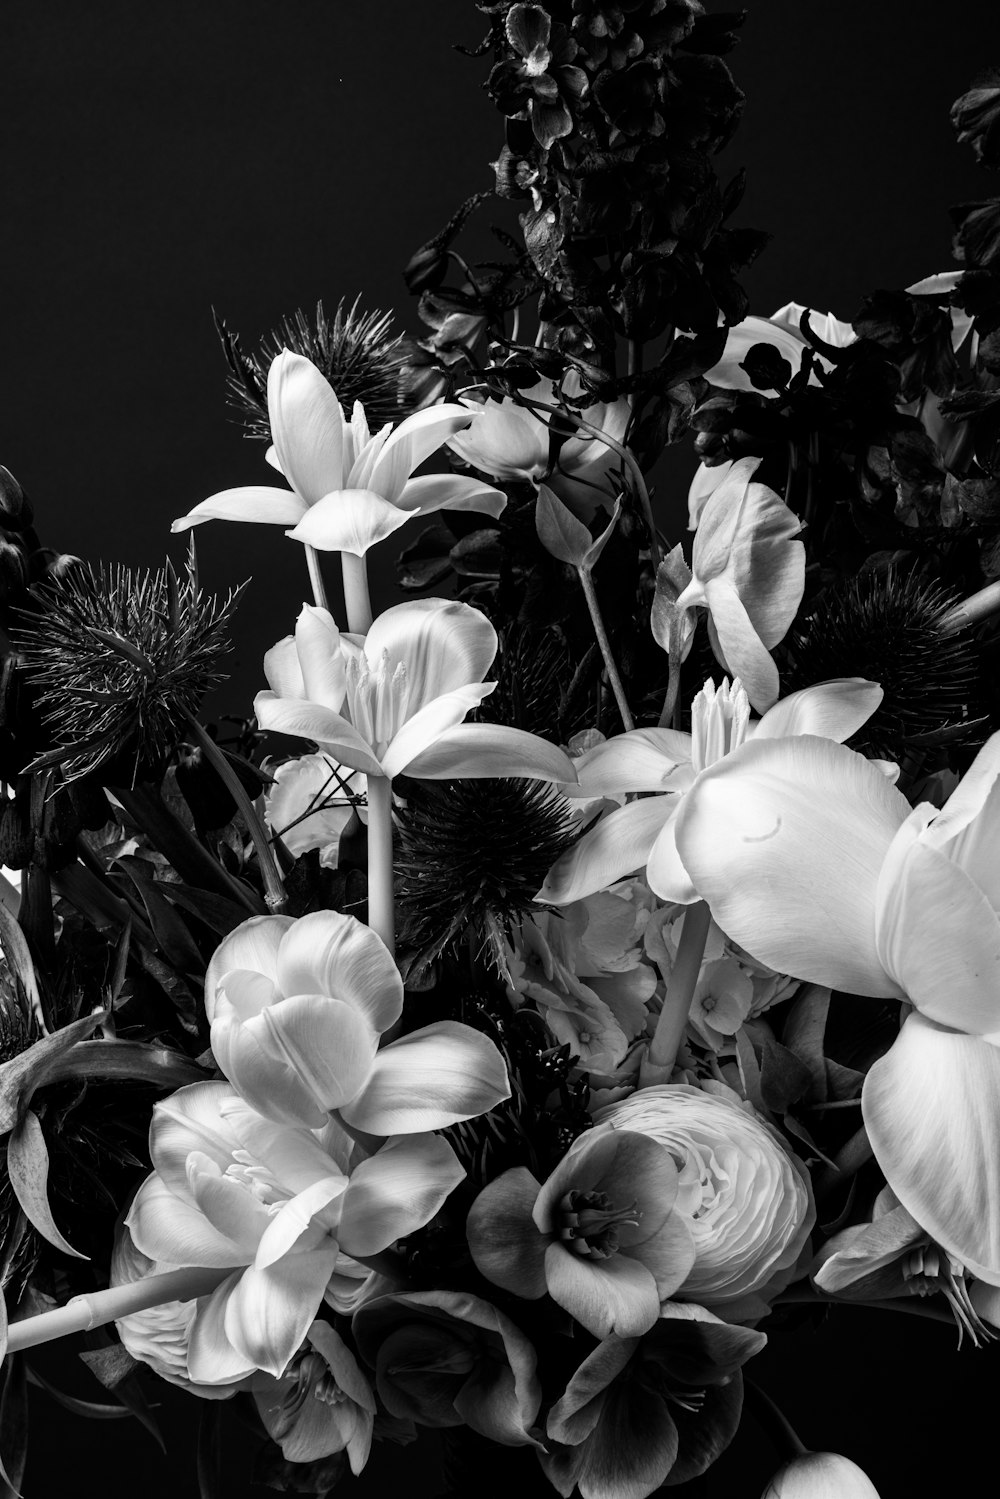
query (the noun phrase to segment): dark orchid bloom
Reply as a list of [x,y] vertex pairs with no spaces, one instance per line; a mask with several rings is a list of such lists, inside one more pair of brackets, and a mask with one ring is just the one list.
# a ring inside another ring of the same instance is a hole
[[525,1167],[512,1168],[487,1186],[473,1204],[467,1223],[468,1242],[475,1263],[485,1278],[523,1298],[538,1299],[547,1293],[596,1337],[641,1335],[655,1324],[662,1303],[682,1285],[694,1262],[694,1245],[686,1222],[672,1212],[678,1188],[677,1169],[668,1149],[645,1135],[601,1126],[576,1140],[542,1187]]
[[578,1487],[583,1499],[643,1499],[669,1480],[671,1487],[702,1474],[729,1444],[739,1424],[743,1393],[740,1366],[765,1346],[766,1334],[722,1322],[698,1305],[666,1304],[654,1328],[642,1338],[607,1337],[580,1365],[548,1417],[547,1434],[554,1445],[541,1459],[547,1477],[565,1499]]
[[536,140],[547,151],[556,140],[571,133],[574,125],[571,104],[586,92],[588,81],[584,70],[573,64],[577,49],[563,26],[553,27],[550,15],[539,5],[518,3],[512,6],[506,18],[505,27],[507,39],[516,56],[497,65],[490,77],[489,87],[504,113],[511,115],[528,113]]

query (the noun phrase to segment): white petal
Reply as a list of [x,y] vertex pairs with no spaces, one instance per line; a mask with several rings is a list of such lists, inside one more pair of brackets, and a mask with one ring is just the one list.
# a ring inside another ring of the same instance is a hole
[[428,1223],[466,1174],[449,1143],[433,1133],[397,1136],[353,1170],[343,1204],[338,1238],[343,1251],[351,1256],[373,1255]]
[[540,737],[519,729],[503,725],[463,723],[438,735],[434,744],[423,751],[406,766],[407,774],[415,778],[442,779],[522,777],[564,783],[575,781],[576,773],[573,762],[561,749]]
[[187,1162],[189,1188],[199,1208],[211,1225],[240,1251],[234,1263],[240,1263],[255,1253],[261,1237],[269,1222],[269,1213],[265,1205],[248,1190],[245,1184],[223,1172],[215,1161],[200,1152],[191,1152]]
[[498,645],[496,630],[480,611],[457,601],[424,599],[411,601],[386,609],[374,622],[365,639],[365,654],[373,667],[378,667],[386,653],[391,664],[404,663],[409,692],[409,716],[413,716],[421,707],[451,691],[482,682],[495,657]]
[[279,641],[264,654],[263,663],[265,677],[273,693],[279,697],[294,699],[301,699],[305,697],[304,683],[294,636],[288,635]]
[[[506,397],[500,402],[489,400],[483,405],[471,405],[470,410],[476,417],[469,430],[451,438],[447,445],[470,465],[499,479],[536,478],[548,467],[549,437],[546,425],[532,412]],[[546,397],[551,400],[551,386]]]
[[507,496],[502,491],[487,485],[481,480],[462,475],[444,474],[433,474],[410,479],[396,499],[397,506],[408,513],[426,514],[444,509],[469,511],[498,517],[507,505]]
[[240,1146],[261,1165],[288,1191],[298,1195],[317,1182],[338,1175],[347,1181],[341,1166],[311,1129],[276,1122],[260,1114],[239,1097],[233,1097],[225,1106],[225,1118],[238,1138]]
[[176,533],[211,519],[290,526],[297,524],[307,508],[300,496],[292,491],[263,486],[245,486],[220,492],[197,504],[185,516],[172,521],[171,532]]
[[326,379],[309,360],[286,349],[273,360],[268,374],[267,391],[268,409],[274,447],[282,472],[306,505],[313,505],[324,495],[343,486],[344,417],[339,402]]
[[791,333],[787,329],[759,316],[749,316],[729,331],[724,352],[719,362],[704,373],[704,377],[709,383],[724,389],[752,392],[756,389],[741,366],[752,346],[763,343],[771,344],[791,365],[793,374],[798,372],[807,346],[799,335]]
[[295,629],[295,646],[302,675],[304,696],[308,700],[339,712],[346,696],[346,671],[340,647],[340,634],[328,610],[305,605],[299,614]]
[[304,915],[288,927],[277,958],[277,978],[284,994],[326,994],[353,1005],[377,1033],[388,1030],[402,1014],[403,988],[399,972],[390,953],[376,933],[353,917],[331,911],[320,911]]
[[657,837],[650,852],[647,864],[647,881],[654,894],[669,902],[688,905],[698,900],[699,895],[682,862],[676,846],[677,820],[675,816],[667,822]]
[[254,703],[254,710],[260,729],[312,740],[329,750],[339,762],[368,774],[382,774],[381,765],[368,744],[353,726],[339,714],[318,704],[279,698],[272,692],[257,693]]
[[737,592],[727,578],[712,579],[707,586],[707,600],[722,654],[722,663],[732,676],[740,678],[750,702],[758,712],[765,712],[777,699],[779,688],[778,672],[773,660],[760,638]]
[[205,982],[205,1007],[209,1023],[214,1019],[217,989],[222,976],[236,969],[260,973],[273,982],[277,980],[277,954],[282,938],[293,923],[293,918],[282,916],[262,916],[252,918],[242,923],[226,936],[215,951],[207,968]]
[[374,465],[370,482],[372,487],[392,504],[396,503],[406,483],[416,468],[450,438],[470,425],[475,415],[466,408],[453,404],[442,404],[421,410],[406,418],[389,436]]
[[1000,909],[1000,766],[1000,733],[994,733],[982,748],[943,808],[928,827],[923,840],[930,846],[938,848],[965,871],[980,887],[996,909]]
[[175,1265],[225,1268],[249,1262],[254,1251],[239,1246],[213,1226],[194,1203],[174,1195],[157,1174],[153,1173],[143,1182],[133,1201],[126,1222],[136,1247],[150,1258]]
[[426,704],[401,727],[388,746],[382,758],[383,774],[390,778],[406,770],[417,757],[434,745],[444,733],[460,724],[470,710],[478,705],[494,688],[495,684],[481,682],[448,692]]
[[221,1110],[234,1096],[233,1089],[226,1082],[204,1082],[187,1086],[155,1104],[150,1125],[150,1153],[154,1168],[169,1190],[193,1204],[188,1187],[186,1161],[191,1151],[200,1151],[212,1158],[224,1170],[232,1160],[232,1151],[240,1143]]
[[189,1333],[187,1353],[187,1367],[190,1378],[200,1384],[229,1384],[255,1372],[255,1365],[234,1349],[224,1331],[225,1312],[230,1297],[242,1273],[242,1269],[229,1276],[207,1297],[199,1300]]
[[888,1054],[876,1062],[867,1075],[863,1092],[863,1116],[875,1156],[897,1198],[927,1232],[980,1279],[1000,1286],[1000,1051],[985,1041],[944,1029],[915,1013],[908,1018]]
[[312,1182],[281,1205],[268,1224],[260,1240],[254,1262],[257,1268],[262,1269],[274,1264],[297,1246],[299,1251],[308,1251],[322,1246],[329,1237],[324,1223],[315,1221],[318,1215],[327,1216],[327,1210],[343,1196],[349,1180],[339,1173]]
[[252,1266],[245,1271],[228,1300],[224,1320],[225,1333],[234,1348],[255,1366],[279,1377],[300,1345],[321,1303],[324,1291],[336,1265],[337,1251],[335,1247],[289,1255],[266,1269]]
[[290,1068],[320,1110],[339,1108],[357,1095],[370,1072],[379,1038],[366,1016],[350,1004],[326,995],[300,994],[272,1005],[242,1027],[255,1036],[265,1054]]
[[688,504],[689,530],[696,530],[707,502],[729,475],[734,462],[731,460],[712,466],[700,464],[690,484],[688,496]]
[[326,1116],[304,1081],[290,1065],[276,1060],[263,1046],[251,1027],[242,1023],[229,1006],[220,1005],[211,1026],[212,1051],[218,1066],[246,1102],[256,1111],[282,1123],[297,1126],[320,1127]]
[[487,1036],[459,1022],[443,1021],[422,1028],[388,1045],[378,1053],[369,1081],[359,1097],[340,1111],[346,1123],[374,1135],[410,1134],[445,1128],[450,1124],[485,1113],[511,1095],[502,1054]]
[[586,751],[575,763],[581,792],[589,796],[617,795],[631,792],[660,791],[668,788],[679,765],[689,765],[691,758],[691,734],[664,728],[645,728],[628,731],[603,742]]
[[664,826],[676,813],[679,798],[664,795],[638,800],[607,814],[564,855],[553,865],[536,897],[538,901],[559,906],[565,905],[606,888],[624,876],[644,868],[652,848]]
[[675,838],[682,863],[721,928],[757,959],[781,972],[856,994],[893,997],[900,992],[879,961],[875,939],[876,889],[881,866],[894,835],[910,811],[904,797],[860,755],[828,740],[807,735],[748,743],[704,771],[683,800]]
[[880,684],[861,678],[845,678],[822,682],[793,693],[773,705],[758,722],[750,726],[748,737],[763,739],[805,734],[828,738],[843,743],[855,733],[879,707],[884,694]]
[[295,528],[287,533],[291,538],[322,551],[348,552],[362,558],[370,548],[396,531],[410,518],[410,512],[401,509],[370,489],[345,489],[325,495],[305,513]]

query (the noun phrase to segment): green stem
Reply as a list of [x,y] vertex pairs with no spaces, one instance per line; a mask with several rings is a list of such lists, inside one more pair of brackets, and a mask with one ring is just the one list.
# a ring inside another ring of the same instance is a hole
[[345,603],[349,633],[365,635],[371,627],[373,620],[368,581],[366,559],[347,552],[342,552],[341,557]]
[[210,1293],[232,1272],[231,1268],[188,1268],[146,1277],[136,1282],[72,1298],[65,1306],[12,1323],[9,1329],[7,1352],[11,1353],[78,1332],[85,1331],[142,1310],[175,1301],[189,1301]]
[[686,1026],[702,963],[712,915],[706,902],[700,901],[688,907],[684,916],[677,956],[673,966],[656,1029],[640,1074],[640,1086],[668,1082]]
[[630,731],[634,729],[634,720],[631,714],[600,610],[590,570],[585,567],[578,567],[577,571],[591,617],[597,639],[625,730]]
[[182,710],[183,717],[207,759],[213,766],[232,796],[246,823],[254,843],[264,883],[266,903],[271,914],[284,910],[287,898],[282,878],[264,826],[242,783],[229,763],[224,753],[190,711]]
[[307,545],[305,547],[307,564],[315,605],[329,612],[329,606],[324,581],[322,575],[319,555],[314,547]]
[[390,953],[394,952],[393,837],[391,781],[386,777],[367,774],[368,829],[368,925],[383,941]]

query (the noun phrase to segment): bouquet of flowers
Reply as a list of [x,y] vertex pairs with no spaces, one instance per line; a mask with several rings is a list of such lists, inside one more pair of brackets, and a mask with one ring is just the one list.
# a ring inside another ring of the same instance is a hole
[[[0,966],[0,1483],[16,1494],[24,1470],[28,1381],[78,1410],[132,1414],[155,1431],[156,1380],[182,1387],[210,1413],[232,1400],[257,1447],[255,1482],[322,1495],[364,1470],[373,1445],[438,1432],[449,1494],[515,1483],[584,1499],[636,1499],[698,1478],[736,1438],[745,1399],[776,1436],[772,1499],[876,1493],[849,1455],[807,1452],[752,1373],[770,1331],[845,1304],[951,1322],[977,1348],[1000,1329],[1000,632],[1000,198],[954,209],[956,267],[870,296],[849,323],[790,302],[768,318],[751,314],[739,277],[768,237],[735,223],[744,183],[719,181],[713,160],[737,127],[744,99],[726,63],[743,18],[688,0],[479,2],[486,91],[504,120],[493,194],[477,192],[405,266],[422,336],[357,303],[291,315],[254,351],[220,320],[231,404],[261,447],[261,483],[200,498],[174,524],[188,553],[145,576],[43,547],[21,484],[0,468],[2,648]],[[239,593],[210,598],[199,585],[195,528],[206,522],[269,524],[301,551],[309,597],[265,657],[251,714],[219,725],[199,717],[203,696],[222,679]],[[986,170],[1000,169],[1000,74],[992,73],[954,103],[953,125]],[[694,443],[687,538],[665,524],[654,491],[663,453]],[[32,1349],[60,1343],[105,1388],[98,1403],[67,1395],[37,1370]],[[373,610],[366,556],[397,533],[399,602]],[[202,1499],[218,1499],[218,1420],[201,1421]],[[466,222],[494,214],[494,258],[462,253]],[[339,557],[344,609],[326,590]]]

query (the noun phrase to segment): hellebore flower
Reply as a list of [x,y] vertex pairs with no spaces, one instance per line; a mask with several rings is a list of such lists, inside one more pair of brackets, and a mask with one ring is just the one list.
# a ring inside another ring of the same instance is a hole
[[390,1414],[436,1429],[467,1425],[486,1439],[505,1446],[537,1445],[530,1433],[541,1403],[541,1387],[536,1372],[536,1353],[526,1336],[508,1317],[478,1297],[452,1290],[388,1294],[369,1301],[353,1315],[352,1330],[360,1353],[374,1370],[379,1397]]
[[200,503],[171,526],[175,532],[211,519],[277,524],[295,528],[286,533],[314,548],[364,555],[370,547],[403,525],[411,516],[443,509],[469,509],[498,516],[507,502],[503,493],[468,477],[436,474],[412,479],[413,471],[451,436],[475,420],[475,413],[456,405],[440,405],[413,414],[393,430],[389,423],[372,437],[360,402],[355,402],[352,418],[348,420],[327,380],[311,361],[285,348],[273,361],[268,374],[267,399],[273,446],[268,455],[292,487],[288,490],[256,485],[223,491]]
[[683,1283],[695,1259],[690,1227],[673,1210],[678,1191],[678,1171],[667,1149],[645,1135],[607,1127],[595,1129],[577,1139],[542,1186],[525,1167],[512,1168],[486,1186],[473,1204],[467,1220],[467,1236],[473,1260],[486,1279],[519,1296],[537,1300],[547,1293],[596,1337],[636,1336],[654,1326],[662,1303]]
[[679,1188],[673,1212],[687,1222],[695,1248],[695,1263],[674,1296],[721,1312],[730,1320],[749,1320],[766,1314],[770,1299],[790,1282],[816,1217],[808,1172],[785,1146],[780,1136],[753,1112],[752,1108],[723,1085],[714,1085],[710,1091],[684,1085],[648,1086],[598,1112],[595,1123],[644,1134],[666,1147],[679,1170]]
[[698,1306],[667,1303],[654,1327],[642,1338],[609,1336],[582,1362],[548,1417],[547,1436],[559,1446],[541,1457],[542,1468],[559,1493],[566,1499],[578,1488],[584,1499],[644,1499],[665,1484],[682,1484],[704,1472],[731,1442],[739,1424],[743,1394],[741,1366],[767,1344],[765,1334],[730,1325]]
[[402,1015],[403,985],[394,961],[378,935],[351,916],[320,910],[297,919],[273,915],[248,919],[227,936],[216,951],[205,975],[205,1001],[215,1059],[227,1078],[254,1109],[277,1121],[317,1128],[326,1123],[328,1111],[337,1109],[347,1124],[374,1135],[405,1135],[436,1129],[483,1114],[510,1095],[505,1063],[494,1043],[480,1032],[456,1021],[439,1021],[379,1048],[380,1038]]
[[827,1452],[811,1452],[798,1455],[777,1472],[762,1495],[762,1499],[879,1499],[878,1492],[866,1475],[856,1464],[839,1454]]
[[698,899],[698,892],[678,858],[675,841],[675,822],[684,798],[703,771],[748,739],[768,740],[789,735],[814,734],[842,742],[854,734],[876,710],[883,696],[879,685],[860,678],[846,678],[812,685],[781,700],[751,724],[747,696],[738,680],[717,689],[710,680],[692,702],[692,733],[663,728],[643,728],[618,735],[590,749],[575,762],[579,786],[567,788],[568,794],[590,797],[618,796],[630,793],[654,793],[609,812],[553,865],[536,899],[561,907],[603,888],[644,865],[651,889],[664,900],[688,905]]
[[[336,868],[341,837],[355,813],[355,798],[364,799],[367,781],[363,774],[340,766],[327,755],[306,754],[277,766],[265,798],[265,818],[271,832],[280,838],[291,855],[296,857],[315,849],[320,850],[320,867]],[[364,821],[365,809],[360,807],[359,814]]]
[[1000,733],[987,742],[941,811],[924,802],[913,809],[874,764],[844,747],[810,736],[748,744],[704,773],[677,815],[676,846],[684,866],[722,928],[757,958],[798,977],[856,994],[907,999],[915,1007],[888,1053],[870,1068],[863,1089],[863,1114],[875,1156],[899,1201],[932,1238],[980,1279],[1000,1286],[1000,1131],[995,1104],[1000,1088],[1000,824]]
[[693,545],[692,580],[675,601],[677,610],[702,605],[710,611],[709,634],[715,656],[730,674],[740,677],[752,705],[762,713],[778,698],[779,680],[770,649],[782,639],[797,612],[804,591],[805,547],[796,537],[802,523],[773,490],[751,480],[761,459],[745,458],[735,462],[721,485],[714,491],[703,508]]
[[465,1174],[447,1141],[430,1134],[394,1139],[350,1170],[350,1141],[331,1120],[322,1133],[279,1125],[255,1112],[227,1084],[211,1082],[188,1086],[155,1106],[150,1131],[150,1152],[154,1169],[137,1193],[125,1223],[136,1249],[152,1261],[182,1267],[218,1267],[232,1270],[211,1295],[199,1300],[188,1335],[187,1375],[194,1384],[225,1385],[261,1369],[279,1379],[302,1343],[322,1301],[341,1252],[367,1257],[427,1223]]
[[316,1320],[308,1330],[303,1344],[278,1380],[268,1376],[255,1380],[254,1399],[267,1432],[280,1447],[286,1461],[301,1463],[312,1462],[346,1449],[351,1471],[357,1476],[363,1469],[369,1456],[376,1408],[370,1386],[353,1355],[331,1325]]
[[263,666],[271,689],[258,693],[253,706],[261,729],[313,740],[344,766],[390,779],[404,771],[415,778],[452,779],[514,776],[557,781],[576,780],[572,762],[559,748],[525,731],[501,725],[463,723],[464,716],[492,691],[495,684],[482,682],[499,648],[495,629],[480,611],[458,602],[435,599],[412,600],[383,611],[363,638],[340,633],[328,611],[304,604],[293,636],[287,636],[266,653]]

